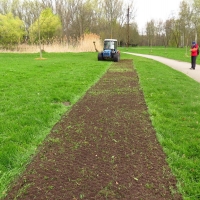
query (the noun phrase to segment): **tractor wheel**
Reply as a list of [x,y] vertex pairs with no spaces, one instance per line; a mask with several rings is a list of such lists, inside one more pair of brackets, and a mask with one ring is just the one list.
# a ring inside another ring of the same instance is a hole
[[115,62],[118,62],[119,60],[119,55],[120,54],[116,53],[113,58],[114,63]]
[[103,59],[102,53],[98,53],[98,61],[104,60]]

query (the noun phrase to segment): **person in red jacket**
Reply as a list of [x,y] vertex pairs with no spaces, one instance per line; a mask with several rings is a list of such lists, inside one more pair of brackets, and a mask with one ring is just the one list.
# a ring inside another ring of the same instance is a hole
[[196,64],[196,59],[198,55],[197,51],[198,49],[198,44],[194,41],[193,40],[192,45],[190,50],[191,52],[191,68],[189,69],[194,70],[195,70]]

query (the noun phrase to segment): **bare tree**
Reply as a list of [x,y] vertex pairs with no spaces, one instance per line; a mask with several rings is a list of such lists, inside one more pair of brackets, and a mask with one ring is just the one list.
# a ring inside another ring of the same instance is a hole
[[148,40],[148,44],[151,48],[151,52],[152,51],[152,47],[155,37],[155,32],[156,28],[155,25],[155,21],[153,20],[149,21],[151,22],[147,22],[146,27],[146,33]]
[[171,38],[172,32],[172,21],[173,20],[169,19],[164,23],[164,41],[165,47],[169,46],[169,42]]
[[192,11],[193,9],[192,21],[194,26],[195,32],[195,40],[198,41],[198,30],[200,26],[200,1],[198,0],[193,0]]
[[180,27],[181,27],[180,23],[180,19],[178,19],[172,18],[171,21],[171,32],[173,37],[171,39],[172,44],[175,44],[177,48],[178,47],[180,46],[180,34],[181,36]]
[[188,45],[188,39],[190,35],[191,26],[192,12],[190,6],[187,2],[183,1],[180,4],[180,5],[179,9],[180,7],[179,16],[180,24],[181,38],[182,38],[181,42],[182,44],[181,43],[182,48],[186,44],[187,47]]
[[110,32],[109,36],[108,37],[112,38],[113,36],[113,30],[116,24],[118,19],[122,16],[122,4],[123,6],[122,0],[111,0],[113,1],[107,0],[103,0],[101,3],[102,11],[105,17],[104,18],[107,23],[106,26],[107,24],[106,30],[107,28]]
[[0,14],[3,14],[4,15],[10,12],[11,12],[11,10],[12,0],[2,0],[4,1],[0,1]]
[[163,41],[164,29],[164,24],[162,20],[158,20],[160,21],[155,22],[155,43],[156,47],[158,45],[160,45],[158,46],[163,45]]

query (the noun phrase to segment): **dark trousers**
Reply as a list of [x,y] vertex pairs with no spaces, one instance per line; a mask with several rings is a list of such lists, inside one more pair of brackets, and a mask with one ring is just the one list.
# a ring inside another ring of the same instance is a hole
[[195,69],[196,65],[196,57],[198,56],[191,56],[191,68]]

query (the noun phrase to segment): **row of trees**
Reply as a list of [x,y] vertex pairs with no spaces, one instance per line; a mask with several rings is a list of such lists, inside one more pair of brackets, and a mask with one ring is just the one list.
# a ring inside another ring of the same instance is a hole
[[136,9],[132,0],[129,1],[129,5],[122,0],[37,0],[0,0],[0,44],[6,46],[23,42],[33,43],[39,41],[41,39],[50,44],[56,37],[58,41],[64,38],[68,41],[74,41],[78,38],[87,33],[96,33],[102,38],[117,38],[122,45],[126,45],[128,41],[130,44],[147,45],[177,46],[177,47],[189,45],[193,39],[194,40],[198,41],[198,36],[200,32],[200,0],[183,0],[180,4],[178,15],[172,15],[165,21],[156,21],[152,19],[146,23],[146,27],[143,31],[139,33],[137,24],[134,20]]
[[[127,39],[126,33],[127,29],[127,11],[128,7],[132,14],[129,20],[133,20],[134,16],[134,9],[133,2],[130,0],[129,5],[125,4],[123,0],[112,0],[114,1],[106,0],[0,0],[0,39],[1,44],[9,45],[10,43],[15,44],[23,41],[36,42],[40,38],[49,42],[56,38],[65,38],[69,41],[72,39],[79,38],[86,33],[95,33],[101,36],[101,38],[118,38],[125,43]],[[134,30],[138,30],[136,26]]]
[[144,44],[153,45],[157,45],[174,46],[181,47],[190,45],[193,40],[198,41],[198,36],[200,32],[200,0],[183,0],[180,4],[179,9],[178,16],[172,15],[165,21],[161,21],[150,20],[146,25],[145,35],[147,35],[140,41]]

